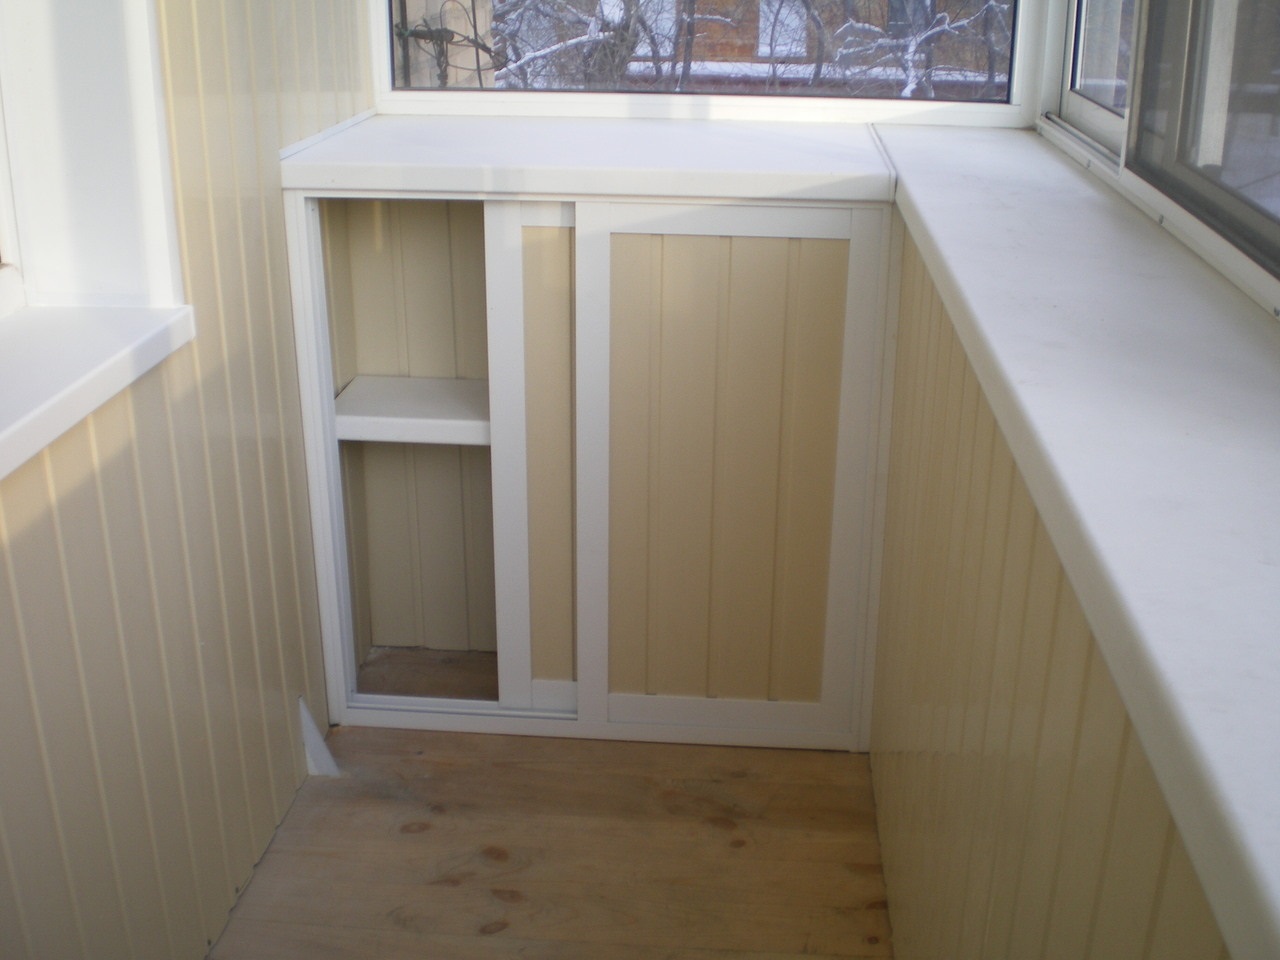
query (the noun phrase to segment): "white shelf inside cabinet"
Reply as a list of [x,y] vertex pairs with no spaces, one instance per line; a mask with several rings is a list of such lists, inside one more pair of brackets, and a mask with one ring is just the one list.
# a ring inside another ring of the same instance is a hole
[[337,439],[344,440],[436,444],[489,445],[490,437],[488,382],[482,380],[380,376],[356,376],[335,400],[335,422]]

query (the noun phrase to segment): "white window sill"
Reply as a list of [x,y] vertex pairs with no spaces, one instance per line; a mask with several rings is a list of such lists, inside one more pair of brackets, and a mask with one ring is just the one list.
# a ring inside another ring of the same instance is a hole
[[919,247],[1081,601],[1172,810],[1235,960],[1280,957],[1280,566],[1280,323],[1140,212],[1030,132],[885,127],[878,129],[899,178],[896,202]]
[[162,308],[26,307],[0,319],[0,478],[4,477],[102,404],[194,337],[194,315],[190,306]]

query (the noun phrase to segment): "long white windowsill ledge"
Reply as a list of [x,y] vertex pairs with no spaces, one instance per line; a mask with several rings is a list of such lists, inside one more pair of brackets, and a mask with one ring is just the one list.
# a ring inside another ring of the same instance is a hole
[[5,477],[102,404],[195,337],[192,307],[74,307],[27,307],[0,319],[0,478]]
[[878,128],[899,178],[896,201],[936,284],[1078,594],[1187,845],[1234,960],[1280,957],[1280,324],[1157,225],[1030,132],[902,127]]

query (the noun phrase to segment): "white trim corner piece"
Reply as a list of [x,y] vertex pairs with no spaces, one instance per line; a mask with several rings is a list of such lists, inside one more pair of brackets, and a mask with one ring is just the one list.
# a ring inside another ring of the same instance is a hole
[[313,548],[317,570],[319,612],[330,721],[347,723],[347,703],[355,688],[355,666],[352,640],[350,587],[345,574],[348,564],[334,410],[334,391],[329,346],[319,201],[300,192],[285,191],[285,217],[295,329],[295,351],[297,360],[312,527]]
[[340,777],[342,774],[327,744],[303,698],[299,697],[300,726],[307,765],[308,774],[312,776]]

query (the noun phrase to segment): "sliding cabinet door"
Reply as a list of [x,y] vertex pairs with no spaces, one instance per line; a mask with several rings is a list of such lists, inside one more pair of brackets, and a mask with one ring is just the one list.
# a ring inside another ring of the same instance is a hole
[[882,315],[882,210],[867,208],[581,204],[577,220],[578,342],[579,718],[619,724],[658,724],[732,740],[847,747],[854,739],[865,600],[876,397],[876,348]]

